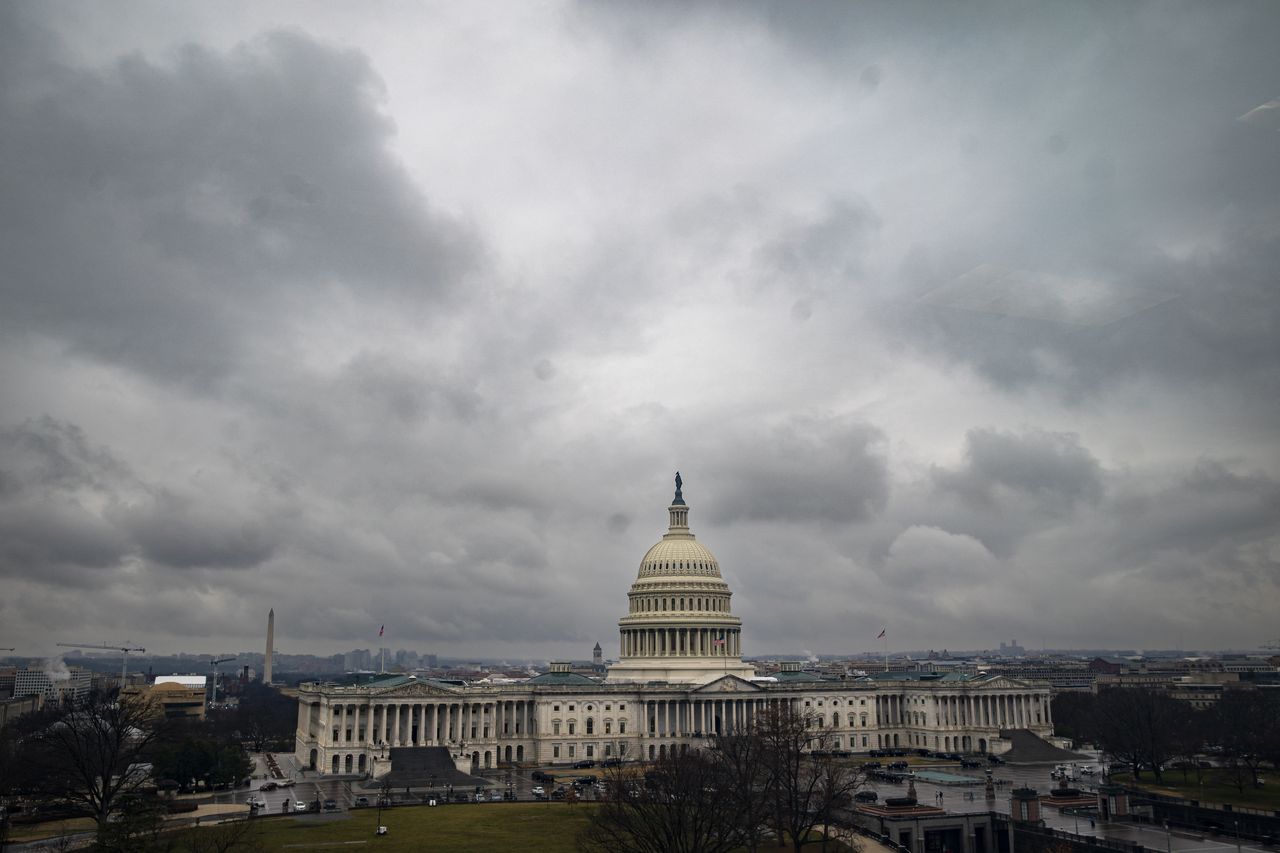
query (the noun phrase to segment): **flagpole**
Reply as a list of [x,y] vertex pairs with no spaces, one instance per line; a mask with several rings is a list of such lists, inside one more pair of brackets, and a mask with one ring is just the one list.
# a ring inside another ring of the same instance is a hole
[[884,670],[887,674],[889,668],[887,650],[887,631],[882,631],[884,662]]

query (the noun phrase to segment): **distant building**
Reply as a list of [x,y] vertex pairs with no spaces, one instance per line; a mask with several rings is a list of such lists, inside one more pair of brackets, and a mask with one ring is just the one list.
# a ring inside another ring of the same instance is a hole
[[31,694],[31,695],[19,698],[8,698],[0,699],[0,728],[12,720],[20,716],[40,710],[43,706],[44,698],[42,694]]
[[89,693],[92,682],[92,672],[79,666],[65,667],[58,668],[41,668],[21,667],[17,669],[15,676],[14,699],[37,694],[43,696],[45,703],[59,703],[65,701],[77,701],[85,698]]
[[194,675],[169,675],[157,677],[154,684],[147,686],[129,686],[122,689],[120,694],[127,696],[131,695],[144,697],[155,704],[158,712],[167,718],[180,718],[205,719],[207,688],[207,677]]

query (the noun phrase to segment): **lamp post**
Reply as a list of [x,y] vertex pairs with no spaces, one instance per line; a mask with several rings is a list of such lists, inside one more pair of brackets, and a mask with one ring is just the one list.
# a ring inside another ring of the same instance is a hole
[[1239,829],[1239,823],[1238,819],[1233,822],[1235,831],[1236,839],[1237,853],[1241,853],[1241,845]]
[[1171,828],[1168,820],[1164,820],[1164,824],[1166,831],[1166,849],[1167,853],[1171,853]]

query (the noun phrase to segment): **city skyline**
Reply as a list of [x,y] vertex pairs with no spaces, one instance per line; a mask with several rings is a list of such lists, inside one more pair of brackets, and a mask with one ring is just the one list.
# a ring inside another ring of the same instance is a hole
[[1280,585],[1280,291],[1278,7],[1268,4],[805,4],[778,15],[768,3],[620,4],[578,3],[345,7],[286,2],[171,6],[135,0],[104,6],[14,1],[0,8],[0,161],[9,164],[0,201],[0,643],[52,658],[60,642],[126,643],[150,648],[262,648],[267,609],[276,610],[276,648],[334,653],[376,642],[453,657],[565,659],[599,641],[611,659],[637,561],[662,533],[677,468],[696,535],[719,559],[748,658],[770,649],[878,649],[882,629],[898,648],[975,648],[1016,637],[1025,647],[1247,649],[1275,642]]

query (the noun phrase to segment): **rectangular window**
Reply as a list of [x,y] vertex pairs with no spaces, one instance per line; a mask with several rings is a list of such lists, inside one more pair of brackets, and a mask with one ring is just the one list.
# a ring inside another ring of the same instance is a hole
[[575,757],[575,745],[571,744],[568,747],[568,757],[571,758]]
[[620,703],[619,706],[619,710],[624,712],[625,708],[625,703]]
[[593,757],[594,753],[593,749],[593,745],[589,744],[586,747],[585,755],[589,758]]
[[553,735],[560,735],[560,721],[554,721],[552,725],[553,731]]
[[619,734],[625,734],[626,730],[626,720],[619,720]]
[[560,745],[556,744],[557,745],[553,745],[552,750],[553,758],[560,758]]

